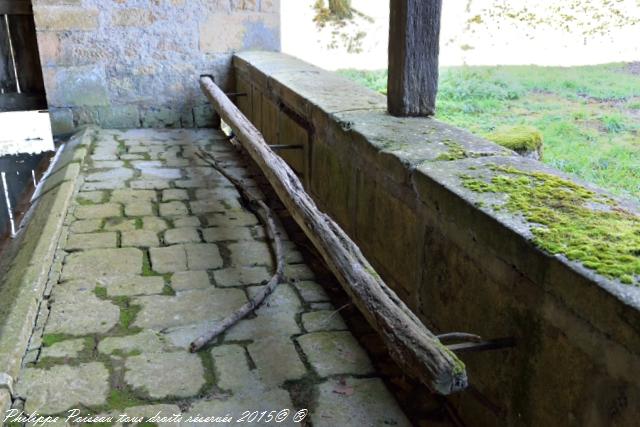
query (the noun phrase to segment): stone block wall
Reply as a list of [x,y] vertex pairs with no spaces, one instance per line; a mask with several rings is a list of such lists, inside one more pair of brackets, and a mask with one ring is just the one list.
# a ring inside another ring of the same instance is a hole
[[212,124],[212,112],[199,88],[198,76],[211,73],[225,88],[232,85],[230,69],[231,54],[236,50],[249,49],[280,50],[280,29],[279,0],[32,0],[40,54],[48,101],[55,133],[66,133],[83,124],[97,124],[105,128],[156,127],[206,127]]
[[[234,56],[237,89],[252,94],[238,100],[239,107],[272,144],[293,144],[302,139],[307,149],[288,162],[304,177],[307,188],[322,210],[331,215],[356,242],[382,277],[435,333],[470,332],[487,338],[514,337],[517,345],[511,349],[461,354],[476,393],[463,392],[450,399],[469,426],[570,426],[635,425],[640,414],[640,384],[637,373],[640,368],[640,280],[636,274],[635,284],[623,284],[620,280],[604,277],[563,255],[551,255],[533,244],[532,226],[522,215],[491,207],[504,201],[504,194],[474,191],[463,185],[463,178],[499,176],[498,168],[520,171],[523,180],[529,174],[543,174],[573,183],[560,172],[456,128],[428,118],[395,118],[386,113],[386,98],[340,77],[280,53],[244,52]],[[638,205],[618,200],[620,208],[640,219]],[[583,183],[594,195],[602,192]]]

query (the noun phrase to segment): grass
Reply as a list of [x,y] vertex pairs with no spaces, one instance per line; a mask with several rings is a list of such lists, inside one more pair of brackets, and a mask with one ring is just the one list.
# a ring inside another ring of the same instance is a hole
[[[544,141],[544,162],[607,189],[615,194],[640,200],[640,75],[633,75],[625,64],[608,64],[596,66],[573,67],[500,66],[490,67],[449,67],[441,70],[436,117],[445,122],[467,129],[477,135],[486,137],[503,126],[533,126],[541,131]],[[340,73],[375,90],[386,93],[387,71],[367,71],[345,70]]]

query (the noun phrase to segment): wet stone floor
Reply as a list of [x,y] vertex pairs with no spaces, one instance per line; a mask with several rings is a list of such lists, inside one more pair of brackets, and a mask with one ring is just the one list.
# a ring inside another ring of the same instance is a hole
[[[211,130],[102,130],[97,133],[77,185],[78,191],[69,211],[52,273],[58,275],[40,312],[37,326],[16,388],[17,406],[27,414],[59,415],[59,422],[46,425],[92,425],[79,416],[112,417],[105,425],[219,425],[229,416],[236,425],[244,413],[246,424],[312,425],[316,427],[410,425],[404,414],[375,371],[367,355],[349,331],[292,242],[285,240],[288,283],[281,284],[266,304],[195,355],[187,351],[190,342],[241,305],[269,279],[274,264],[258,218],[242,206],[235,188],[195,154],[204,148],[238,176],[252,180],[222,133]],[[301,423],[293,417],[301,408],[310,411]]]

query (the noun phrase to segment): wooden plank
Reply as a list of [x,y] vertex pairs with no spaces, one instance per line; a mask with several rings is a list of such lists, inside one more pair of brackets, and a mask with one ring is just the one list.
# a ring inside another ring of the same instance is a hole
[[0,15],[0,93],[17,92],[16,80],[15,75],[12,58],[9,39],[4,15]]
[[23,15],[9,16],[9,26],[13,48],[17,71],[17,76],[21,92],[26,93],[44,93],[44,85],[38,50],[34,20],[33,16]]
[[388,110],[390,114],[397,116],[432,116],[435,112],[435,106],[438,83],[438,64],[440,23],[442,4],[442,0],[391,0],[389,40],[388,99]]
[[45,94],[5,93],[0,95],[0,112],[17,111],[23,111],[47,109],[47,104]]
[[33,15],[32,7],[30,0],[0,0],[0,15]]
[[289,212],[312,242],[354,303],[363,314],[369,323],[383,339],[393,358],[407,374],[419,379],[433,391],[445,395],[464,389],[467,385],[466,371],[463,363],[438,340],[382,280],[365,258],[357,246],[328,215],[321,212],[305,190],[300,180],[284,160],[273,152],[257,129],[225,95],[223,91],[207,76],[199,80],[203,91],[222,118],[231,128],[242,146],[262,171]]

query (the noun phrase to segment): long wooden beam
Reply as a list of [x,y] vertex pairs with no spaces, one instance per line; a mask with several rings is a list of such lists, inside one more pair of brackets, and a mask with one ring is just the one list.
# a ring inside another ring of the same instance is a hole
[[363,314],[369,323],[381,336],[393,358],[408,375],[417,378],[435,392],[445,395],[464,389],[467,385],[467,378],[464,364],[438,340],[382,280],[365,258],[357,246],[329,216],[321,212],[303,187],[299,179],[283,159],[271,150],[261,134],[224,93],[209,77],[202,77],[200,81],[201,87],[217,112],[234,132],[239,142],[262,171],[287,209],[311,241],[357,307]]

